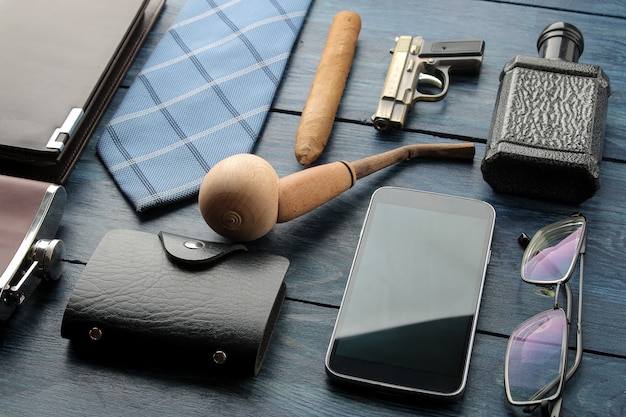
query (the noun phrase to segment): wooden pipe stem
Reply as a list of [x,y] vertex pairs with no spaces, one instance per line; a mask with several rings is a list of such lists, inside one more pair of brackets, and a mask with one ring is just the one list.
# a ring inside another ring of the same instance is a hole
[[340,161],[310,168],[287,176],[279,180],[279,194],[278,223],[286,222],[309,212],[327,202],[352,187],[359,179],[396,163],[417,158],[434,158],[473,159],[475,152],[475,146],[469,142],[460,144],[417,144],[404,146],[381,154],[375,155],[352,162]]
[[352,164],[357,180],[396,163],[417,158],[443,158],[450,159],[473,160],[475,153],[475,148],[473,143],[451,143],[449,144],[416,144],[408,145],[352,162]]
[[279,192],[278,223],[289,221],[311,211],[352,187],[356,181],[353,169],[348,162],[341,161],[312,167],[287,176],[279,180]]

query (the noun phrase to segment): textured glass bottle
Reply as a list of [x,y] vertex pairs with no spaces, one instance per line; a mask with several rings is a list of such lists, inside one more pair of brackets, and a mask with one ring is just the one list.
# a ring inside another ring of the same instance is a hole
[[570,203],[578,203],[592,196],[600,186],[600,167],[604,137],[607,103],[610,92],[609,79],[599,66],[578,63],[578,59],[583,52],[584,44],[582,33],[573,25],[561,21],[550,25],[543,30],[537,42],[539,57],[518,56],[506,64],[501,74],[500,84],[485,155],[481,167],[484,179],[495,191]]

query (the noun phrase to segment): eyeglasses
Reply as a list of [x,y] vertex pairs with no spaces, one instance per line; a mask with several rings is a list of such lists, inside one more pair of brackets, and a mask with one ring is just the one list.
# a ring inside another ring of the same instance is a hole
[[[563,386],[576,371],[581,361],[583,351],[581,318],[582,310],[583,264],[587,233],[585,217],[581,214],[576,214],[568,219],[551,224],[539,230],[528,243],[522,259],[521,276],[524,281],[539,286],[543,293],[554,294],[554,307],[525,321],[514,330],[509,338],[505,360],[505,388],[508,401],[513,405],[526,406],[524,411],[530,412],[541,405],[543,416],[555,417],[560,415]],[[576,355],[573,364],[568,368],[568,344],[571,319],[572,291],[568,281],[574,271],[580,253],[580,275],[576,337]],[[566,309],[559,307],[559,293],[565,292]]]

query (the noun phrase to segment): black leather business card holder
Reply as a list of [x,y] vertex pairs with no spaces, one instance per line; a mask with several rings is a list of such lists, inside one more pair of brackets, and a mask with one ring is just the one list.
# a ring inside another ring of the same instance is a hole
[[168,363],[202,372],[256,375],[260,370],[285,293],[284,277],[289,264],[287,258],[271,254],[249,252],[244,245],[211,242],[164,233],[157,235],[131,230],[115,230],[106,234],[89,261],[75,287],[67,306],[62,323],[61,335],[71,340],[77,352],[108,360],[112,357],[140,358],[143,365]]

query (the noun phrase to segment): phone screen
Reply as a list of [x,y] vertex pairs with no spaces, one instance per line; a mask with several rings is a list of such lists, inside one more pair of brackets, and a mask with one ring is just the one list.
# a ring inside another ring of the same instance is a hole
[[374,193],[363,228],[326,359],[326,367],[331,376],[400,389],[441,395],[457,395],[464,388],[495,219],[495,212],[490,205],[481,201],[384,186]]

